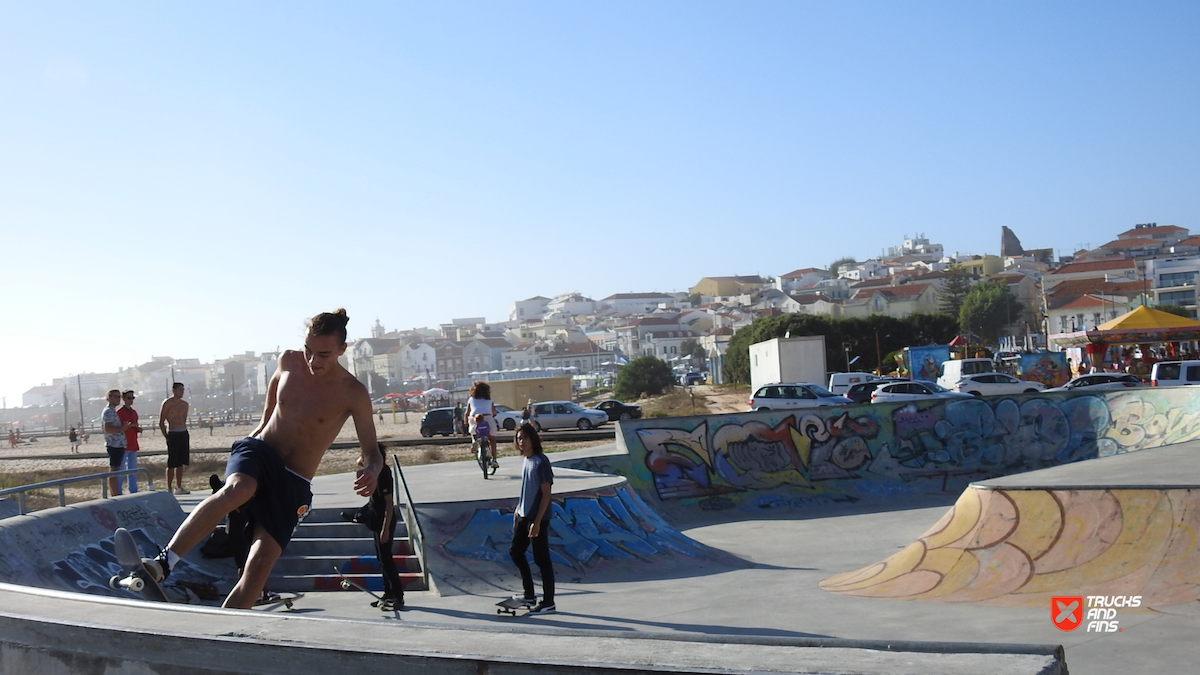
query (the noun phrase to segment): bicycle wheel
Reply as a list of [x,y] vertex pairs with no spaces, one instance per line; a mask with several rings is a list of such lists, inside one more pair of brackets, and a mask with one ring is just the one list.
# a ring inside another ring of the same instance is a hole
[[489,463],[486,448],[486,442],[477,439],[473,441],[472,449],[485,479],[488,479]]

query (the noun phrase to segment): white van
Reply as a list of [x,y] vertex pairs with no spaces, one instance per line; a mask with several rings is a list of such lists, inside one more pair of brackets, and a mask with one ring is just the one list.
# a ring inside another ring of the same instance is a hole
[[848,390],[854,385],[865,382],[876,380],[888,379],[870,373],[860,372],[853,372],[849,373],[834,373],[830,374],[827,390],[838,395],[845,395]]
[[937,384],[947,389],[956,390],[956,386],[963,376],[984,373],[996,372],[993,360],[984,358],[953,359],[943,362],[941,366],[942,373],[937,380]]
[[1200,361],[1194,360],[1186,361],[1163,361],[1154,364],[1151,373],[1151,386],[1167,386],[1200,385]]

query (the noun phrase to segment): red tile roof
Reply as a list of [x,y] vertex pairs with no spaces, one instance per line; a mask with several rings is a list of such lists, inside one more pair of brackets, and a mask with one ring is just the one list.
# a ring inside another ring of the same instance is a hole
[[1157,248],[1163,245],[1161,241],[1151,239],[1135,238],[1129,239],[1120,239],[1109,242],[1097,248],[1112,250],[1119,250],[1135,248],[1148,248],[1152,247]]
[[1067,264],[1049,273],[1055,275],[1089,272],[1118,269],[1133,269],[1135,266],[1135,261],[1131,259],[1122,258],[1106,260]]
[[1136,228],[1136,227],[1119,234],[1118,237],[1131,236],[1142,236],[1158,234],[1167,234],[1186,230],[1180,227],[1172,225],[1166,226],[1159,226]]

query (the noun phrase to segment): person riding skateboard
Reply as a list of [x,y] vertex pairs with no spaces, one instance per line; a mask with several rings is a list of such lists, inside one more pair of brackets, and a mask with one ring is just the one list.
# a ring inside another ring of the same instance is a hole
[[[513,600],[520,600],[531,606],[529,614],[553,613],[557,610],[554,599],[555,581],[549,546],[550,510],[553,479],[553,473],[549,459],[544,455],[539,435],[531,424],[523,424],[515,433],[514,442],[524,459],[520,497],[513,518],[513,535],[509,551],[510,557],[517,567],[522,579],[523,595],[513,595]],[[525,554],[532,542],[533,560],[538,566],[542,578],[543,594],[541,602],[536,602],[536,595],[530,567]]]
[[317,315],[309,321],[303,352],[287,350],[279,358],[277,369],[269,385],[262,421],[250,436],[233,444],[223,487],[195,507],[157,558],[144,560],[149,571],[161,582],[181,557],[210,534],[226,515],[242,506],[253,522],[253,540],[243,574],[222,606],[249,609],[259,598],[274,565],[283,552],[301,518],[311,510],[311,481],[323,457],[348,417],[353,419],[360,444],[362,466],[352,483],[356,493],[366,497],[374,492],[383,460],[378,448],[371,401],[365,387],[339,364],[338,357],[346,351],[346,312],[342,309]]

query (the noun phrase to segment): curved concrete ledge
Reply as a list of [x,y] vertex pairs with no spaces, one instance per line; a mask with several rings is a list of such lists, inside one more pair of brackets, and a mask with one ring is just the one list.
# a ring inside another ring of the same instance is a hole
[[146,603],[0,584],[0,667],[4,672],[141,674],[152,671],[192,674],[294,672],[300,662],[305,672],[353,672],[357,675],[390,674],[409,667],[431,675],[490,673],[627,673],[631,671],[674,673],[838,673],[935,675],[966,672],[1022,675],[1067,673],[1062,647],[1048,646],[749,638],[717,638],[686,634],[666,636],[623,632],[522,627],[478,629],[394,621],[359,621]]

